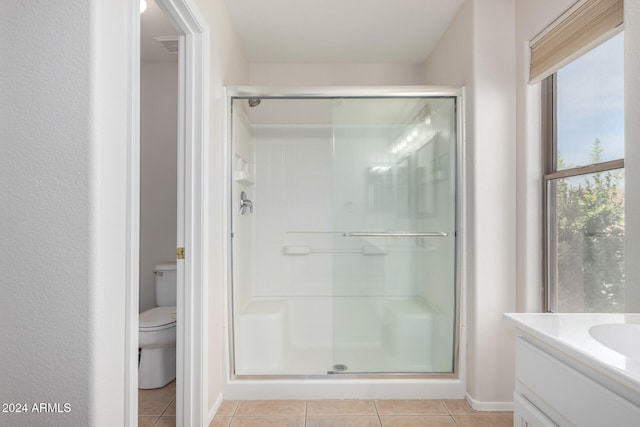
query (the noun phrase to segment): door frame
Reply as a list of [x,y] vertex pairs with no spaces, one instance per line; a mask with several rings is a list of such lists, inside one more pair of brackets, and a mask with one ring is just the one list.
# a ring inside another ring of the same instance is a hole
[[[206,158],[204,153],[209,134],[208,119],[209,31],[204,19],[192,0],[155,0],[158,5],[179,32],[179,91],[178,104],[177,246],[185,249],[185,257],[177,262],[176,365],[176,426],[200,426],[207,422],[207,344],[206,337],[207,327],[205,306],[206,296],[206,271],[204,262],[205,244],[202,231],[204,227]],[[132,0],[132,24],[135,61],[133,68],[130,72],[134,102],[138,104],[133,110],[134,143],[132,149],[129,176],[129,186],[131,197],[129,216],[132,226],[129,231],[130,263],[130,276],[138,273],[139,254],[135,250],[139,245],[139,202],[133,199],[140,195],[139,137],[140,133],[139,112],[140,72],[139,45],[139,0]],[[139,282],[138,277],[130,277],[131,283],[127,300],[128,330],[126,369],[128,376],[125,407],[126,425],[136,426],[138,418],[137,395],[138,302]]]

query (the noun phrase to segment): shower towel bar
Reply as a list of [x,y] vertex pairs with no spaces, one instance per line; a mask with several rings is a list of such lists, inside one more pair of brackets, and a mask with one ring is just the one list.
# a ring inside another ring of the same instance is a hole
[[346,232],[342,234],[345,237],[447,237],[447,233],[441,232]]

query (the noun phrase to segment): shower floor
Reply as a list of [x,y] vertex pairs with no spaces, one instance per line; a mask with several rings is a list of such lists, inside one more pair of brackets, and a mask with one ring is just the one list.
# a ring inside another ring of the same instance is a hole
[[399,360],[391,355],[385,347],[378,343],[361,343],[359,344],[346,344],[335,347],[327,346],[294,346],[290,347],[286,358],[281,366],[268,370],[262,369],[238,369],[235,374],[242,375],[325,375],[334,370],[334,364],[346,365],[348,369],[334,374],[369,373],[431,373],[432,365],[428,363],[417,364]]

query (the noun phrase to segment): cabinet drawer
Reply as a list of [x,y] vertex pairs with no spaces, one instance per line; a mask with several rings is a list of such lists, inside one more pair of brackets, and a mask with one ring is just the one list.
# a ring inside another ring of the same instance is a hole
[[633,425],[640,420],[640,408],[545,352],[519,336],[516,342],[516,379],[523,387],[517,386],[517,390],[560,425],[571,424],[578,426],[622,426]]
[[516,392],[514,395],[514,426],[525,427],[557,427],[557,424],[553,423],[548,417],[537,408],[522,395]]

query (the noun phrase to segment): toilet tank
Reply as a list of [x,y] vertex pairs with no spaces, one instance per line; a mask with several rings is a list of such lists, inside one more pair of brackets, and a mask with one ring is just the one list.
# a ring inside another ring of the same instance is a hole
[[176,306],[177,297],[176,276],[176,263],[168,263],[166,264],[162,264],[156,265],[154,270],[155,276],[156,305],[160,307]]

